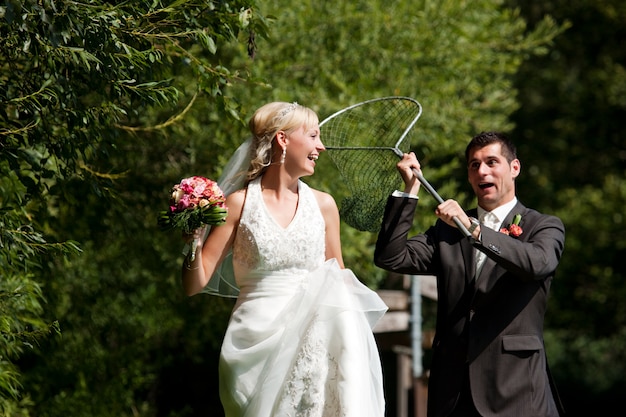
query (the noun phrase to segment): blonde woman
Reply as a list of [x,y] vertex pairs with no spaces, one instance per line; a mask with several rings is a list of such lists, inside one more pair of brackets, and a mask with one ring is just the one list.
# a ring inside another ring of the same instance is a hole
[[227,195],[228,216],[225,224],[213,227],[203,242],[201,229],[187,239],[198,239],[198,255],[192,263],[186,258],[182,271],[183,288],[189,296],[203,291],[222,262],[231,251],[234,279],[239,291],[222,346],[220,358],[220,395],[226,417],[306,416],[384,417],[384,403],[381,363],[371,329],[387,308],[377,294],[361,284],[350,270],[344,268],[340,239],[340,220],[337,205],[330,194],[310,188],[301,178],[314,174],[317,159],[325,149],[320,137],[319,120],[315,112],[296,103],[273,102],[259,108],[248,123],[252,136],[249,153],[249,164],[243,187]]

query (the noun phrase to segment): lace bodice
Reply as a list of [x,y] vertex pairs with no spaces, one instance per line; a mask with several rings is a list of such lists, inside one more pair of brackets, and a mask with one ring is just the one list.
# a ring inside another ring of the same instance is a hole
[[236,281],[240,289],[223,341],[219,364],[220,394],[226,417],[383,417],[385,413],[382,369],[372,327],[388,308],[378,295],[361,283],[349,269],[340,268],[337,259],[325,260],[325,222],[314,193],[304,182],[298,182],[298,203],[294,217],[287,227],[281,227],[264,204],[259,178],[248,185],[246,196],[233,245],[232,258]]
[[311,189],[300,180],[298,184],[299,200],[295,216],[290,224],[285,229],[277,223],[269,212],[263,200],[260,176],[248,185],[247,194],[233,246],[233,262],[237,280],[253,272],[257,275],[271,274],[276,272],[297,273],[312,271],[324,263],[325,259],[325,223],[316,199]]

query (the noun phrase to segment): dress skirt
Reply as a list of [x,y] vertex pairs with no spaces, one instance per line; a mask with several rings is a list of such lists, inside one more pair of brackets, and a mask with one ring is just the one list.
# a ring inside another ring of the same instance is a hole
[[232,314],[222,347],[220,359],[220,395],[227,417],[383,417],[385,406],[380,358],[372,329],[388,308],[377,294],[361,283],[349,269],[341,269],[333,258],[313,272],[299,274],[250,275],[240,284],[240,293]]

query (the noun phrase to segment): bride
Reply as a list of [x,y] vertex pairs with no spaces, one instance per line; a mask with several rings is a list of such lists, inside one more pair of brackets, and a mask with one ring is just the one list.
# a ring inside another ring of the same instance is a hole
[[380,358],[371,329],[388,308],[376,294],[362,284],[350,270],[344,268],[340,238],[340,220],[337,205],[331,195],[311,188],[299,178],[313,175],[318,156],[325,149],[320,137],[319,120],[314,111],[296,103],[272,102],[258,109],[249,122],[252,137],[243,187],[227,195],[228,216],[225,224],[212,227],[206,239],[201,229],[185,237],[189,241],[197,239],[200,256],[185,259],[182,271],[182,281],[185,292],[190,296],[204,291],[223,277],[214,273],[231,252],[235,284],[239,291],[222,345],[219,364],[220,396],[227,417],[305,416],[310,417],[383,417],[385,406]]

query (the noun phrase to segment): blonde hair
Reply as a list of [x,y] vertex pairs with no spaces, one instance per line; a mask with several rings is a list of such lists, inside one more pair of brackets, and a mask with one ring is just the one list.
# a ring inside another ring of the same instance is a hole
[[262,175],[272,162],[273,149],[272,145],[275,137],[278,131],[283,131],[288,135],[292,132],[304,126],[307,129],[318,123],[318,117],[316,113],[309,108],[296,103],[278,102],[271,102],[257,109],[249,122],[249,128],[253,137],[250,152],[250,165],[246,177],[246,182],[251,181]]

